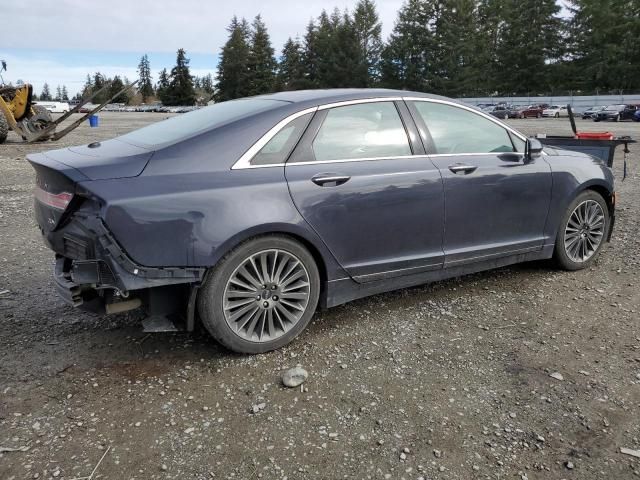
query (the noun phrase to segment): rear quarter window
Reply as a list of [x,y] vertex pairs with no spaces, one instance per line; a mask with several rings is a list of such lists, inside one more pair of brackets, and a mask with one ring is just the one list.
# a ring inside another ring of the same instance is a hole
[[219,103],[170,118],[118,137],[119,140],[138,146],[151,149],[172,144],[197,135],[204,132],[241,119],[285,105],[282,101],[262,99],[242,99]]

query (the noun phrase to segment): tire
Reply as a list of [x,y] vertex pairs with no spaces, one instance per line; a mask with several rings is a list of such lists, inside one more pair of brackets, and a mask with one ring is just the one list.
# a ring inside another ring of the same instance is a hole
[[542,118],[542,114],[540,113],[539,112],[536,116],[537,119]]
[[503,120],[507,120],[509,119],[509,115],[507,114],[506,113],[503,117]]
[[622,117],[618,114],[615,119],[615,122],[620,122],[621,118]]
[[560,118],[560,117],[559,113],[556,113],[555,116],[556,119]]
[[0,112],[0,144],[4,143],[5,142],[8,135],[9,130],[9,126],[7,121],[2,112]]
[[53,121],[52,116],[50,111],[43,107],[39,105],[36,105],[32,106],[34,113],[35,114],[31,117],[36,117],[40,120],[42,120],[46,122],[51,122]]
[[[214,339],[228,349],[239,353],[256,354],[277,349],[289,343],[304,330],[314,314],[318,302],[320,290],[320,278],[318,268],[311,254],[302,245],[286,236],[270,235],[250,240],[233,249],[214,267],[210,270],[198,295],[198,313],[204,326]],[[266,276],[262,270],[265,257]]]
[[[610,213],[606,202],[600,194],[592,190],[586,190],[581,193],[571,202],[561,220],[555,244],[554,259],[561,268],[571,271],[587,268],[593,263],[598,256],[606,240],[610,226]],[[582,224],[578,221],[580,217],[577,212],[581,212],[587,221]]]

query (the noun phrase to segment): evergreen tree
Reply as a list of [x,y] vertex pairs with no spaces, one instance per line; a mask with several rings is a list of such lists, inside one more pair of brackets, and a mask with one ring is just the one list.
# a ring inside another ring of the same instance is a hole
[[382,26],[379,19],[375,4],[372,0],[360,0],[356,6],[353,16],[353,22],[360,51],[360,57],[358,61],[366,68],[367,82],[367,86],[371,86],[377,84],[380,79],[380,66],[382,46],[381,33]]
[[478,81],[482,76],[484,65],[476,61],[481,55],[479,45],[478,14],[475,0],[447,0],[441,2],[437,8],[433,36],[434,42],[431,65],[433,74],[432,92],[450,96],[470,96],[481,93],[478,88]]
[[272,92],[275,87],[275,72],[277,64],[274,57],[274,53],[266,27],[259,14],[254,20],[252,26],[250,46],[250,51],[247,64],[249,78],[248,95],[257,95]]
[[32,94],[32,101],[38,101],[39,99],[39,97],[35,91]]
[[68,92],[67,89],[66,85],[63,85],[62,88],[62,101],[68,102],[69,100]]
[[249,67],[249,60],[250,52],[249,37],[250,33],[248,25],[245,19],[239,20],[234,16],[229,27],[226,29],[229,33],[229,38],[222,49],[218,66],[216,101],[223,101],[243,97],[248,95],[250,90]]
[[431,67],[433,60],[432,56],[435,49],[433,29],[437,6],[433,0],[407,0],[399,10],[397,20],[388,42],[383,50],[381,68],[382,82],[386,87],[422,91],[430,91],[433,83],[433,74]]
[[144,54],[141,58],[138,68],[139,80],[138,89],[142,97],[143,103],[145,103],[148,99],[154,95],[154,91],[153,86],[151,73],[150,64],[147,54]]
[[93,84],[91,76],[87,74],[84,86],[83,87],[82,93],[82,97],[86,97],[92,93],[93,89]]
[[[106,95],[108,99],[119,93],[125,86],[125,85],[118,75],[115,75],[111,82],[109,89]],[[118,95],[111,100],[112,103],[128,103],[129,99],[127,92],[123,92]]]
[[621,1],[617,0],[570,0],[570,9],[573,15],[570,27],[571,37],[570,51],[572,68],[572,73],[582,79],[580,83],[582,88],[619,92],[621,90],[640,90],[640,2],[636,0]]
[[160,73],[158,83],[156,89],[157,95],[164,104],[168,99],[167,95],[169,87],[169,76],[165,67]]
[[304,45],[302,58],[302,62],[304,67],[305,77],[304,88],[316,88],[318,85],[318,59],[319,55],[317,41],[318,29],[312,19],[307,26],[304,41]]
[[336,8],[329,17],[324,10],[318,20],[318,27],[315,37],[317,52],[317,83],[320,88],[328,88],[363,87],[367,85],[367,72],[366,65],[358,61],[360,57],[360,50],[353,20],[347,12],[343,14]]
[[52,99],[49,86],[45,81],[40,97],[40,101],[51,101]]
[[207,75],[201,78],[201,87],[203,91],[209,95],[213,95],[214,91],[214,83],[211,74],[207,74]]
[[306,83],[303,57],[304,53],[300,41],[289,38],[284,44],[280,61],[278,67],[278,73],[277,80],[278,88],[284,90],[295,90],[305,88]]
[[184,49],[180,48],[177,53],[176,64],[171,71],[168,88],[164,91],[165,97],[162,101],[166,105],[194,105],[196,97],[192,79],[189,69],[189,60]]
[[498,75],[494,79],[500,92],[507,94],[526,94],[530,92],[543,92],[548,88],[549,64],[561,57],[561,39],[562,21],[557,15],[561,11],[555,0],[504,0],[503,21],[496,52],[497,67],[500,72],[508,72],[508,75]]
[[61,87],[59,84],[56,89],[56,94],[54,99],[56,102],[60,102],[62,97]]

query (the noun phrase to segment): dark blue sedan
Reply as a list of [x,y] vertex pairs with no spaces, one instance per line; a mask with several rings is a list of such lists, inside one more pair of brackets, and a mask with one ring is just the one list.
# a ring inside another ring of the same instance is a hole
[[591,266],[612,229],[615,199],[612,170],[589,155],[545,147],[484,112],[446,98],[402,91],[364,89],[287,92],[220,103],[158,123],[108,141],[27,156],[37,173],[35,213],[44,238],[56,256],[55,283],[61,296],[72,305],[112,314],[144,306],[150,315],[181,316],[190,331],[199,320],[222,345],[239,352],[260,353],[285,345],[305,328],[318,306],[330,307],[373,294],[521,262],[554,257],[562,268],[573,270]]

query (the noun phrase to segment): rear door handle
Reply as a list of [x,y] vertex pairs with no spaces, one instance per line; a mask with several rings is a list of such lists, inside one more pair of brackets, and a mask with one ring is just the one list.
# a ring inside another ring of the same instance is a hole
[[338,186],[343,184],[350,180],[350,176],[334,174],[318,174],[311,178],[311,181],[317,185],[322,186]]
[[458,164],[453,164],[448,167],[450,171],[456,174],[461,173],[468,174],[473,172],[479,167],[472,165],[468,165],[457,163]]

